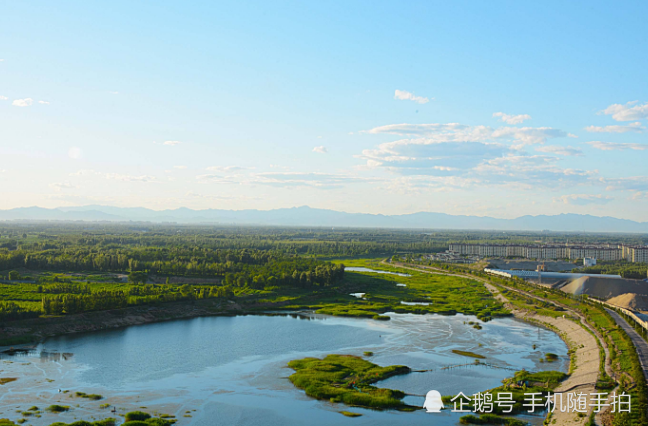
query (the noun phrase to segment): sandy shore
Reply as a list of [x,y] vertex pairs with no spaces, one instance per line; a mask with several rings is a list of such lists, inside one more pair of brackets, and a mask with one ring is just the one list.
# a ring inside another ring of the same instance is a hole
[[[575,367],[569,377],[556,389],[554,393],[582,393],[586,395],[597,393],[595,386],[599,373],[600,357],[598,344],[595,337],[578,324],[568,319],[562,318],[556,318],[539,315],[533,312],[527,312],[513,309],[509,303],[509,308],[515,317],[528,321],[539,323],[552,329],[559,333],[570,349],[576,349],[572,355],[575,359]],[[579,417],[573,412],[560,412],[559,409],[555,410],[551,418],[559,425],[583,425],[587,423],[591,407],[586,417]],[[484,283],[488,290],[492,292],[497,299],[506,304],[510,302],[494,286]]]

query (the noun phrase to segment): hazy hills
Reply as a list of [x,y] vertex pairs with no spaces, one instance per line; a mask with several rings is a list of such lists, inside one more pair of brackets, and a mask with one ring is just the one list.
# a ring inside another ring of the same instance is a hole
[[349,213],[306,207],[288,208],[269,210],[219,210],[215,209],[197,210],[183,208],[157,211],[145,208],[126,208],[92,205],[86,206],[49,209],[34,207],[0,210],[0,220],[57,221],[103,221],[122,222],[126,221],[147,222],[172,222],[186,224],[208,223],[225,225],[236,224],[295,226],[412,228],[445,229],[564,231],[583,232],[617,232],[648,233],[648,222],[638,222],[610,217],[572,214],[525,216],[514,219],[500,219],[488,217],[450,215],[442,213],[423,212],[400,215],[392,215]]

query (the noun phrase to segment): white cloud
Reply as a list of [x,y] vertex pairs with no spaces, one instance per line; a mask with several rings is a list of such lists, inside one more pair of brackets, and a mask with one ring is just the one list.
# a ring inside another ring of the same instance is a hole
[[70,173],[69,176],[82,176],[97,175],[101,174],[101,173],[91,169],[81,169],[76,172]]
[[600,113],[607,115],[612,115],[612,118],[616,121],[628,121],[648,119],[648,102],[642,104],[638,104],[638,101],[631,101],[624,105],[620,104],[612,104]]
[[117,91],[110,91],[108,93],[113,95],[117,95],[120,93]]
[[558,197],[553,198],[554,202],[561,202],[565,204],[578,205],[602,204],[606,204],[614,200],[614,198],[607,196],[602,195],[578,194],[572,194],[570,195],[565,195]]
[[314,147],[312,151],[318,153],[322,154],[326,154],[328,152],[326,147],[322,146],[316,146],[318,147]]
[[592,141],[587,143],[594,148],[605,151],[624,150],[635,150],[639,151],[648,150],[648,144],[628,143],[617,143],[597,141]]
[[21,107],[27,107],[32,105],[33,103],[33,99],[29,98],[25,98],[23,99],[17,99],[12,102],[13,107],[14,106]]
[[469,126],[458,123],[452,123],[442,124],[438,123],[424,124],[412,124],[404,123],[381,126],[368,130],[363,133],[380,134],[389,134],[415,136],[424,136],[433,141],[442,142],[485,142],[499,140],[512,142],[515,149],[527,145],[544,143],[551,138],[558,138],[568,136],[564,131],[548,127],[520,127],[503,127],[496,129],[486,126]]
[[[234,180],[232,176],[226,176],[214,174],[203,174],[198,176],[197,174],[196,179],[202,182],[216,183],[221,184],[225,184],[240,183]],[[236,177],[236,175],[233,176]]]
[[611,191],[617,190],[636,191],[648,191],[648,176],[632,176],[634,177],[618,178],[600,178],[599,181],[602,184],[606,185],[606,190]]
[[41,100],[37,102],[40,104],[47,105],[51,104],[50,103],[49,101],[45,101]]
[[632,195],[631,199],[634,200],[644,200],[644,199],[648,200],[648,191],[644,191],[642,192],[636,192]]
[[410,92],[398,90],[395,90],[394,99],[403,100],[410,100],[417,103],[422,104],[428,103],[429,102],[429,98],[425,97],[417,96]]
[[248,167],[234,166],[213,166],[205,168],[208,169],[206,170],[221,172],[228,172],[226,173],[232,172],[245,170],[250,169],[252,169]]
[[[403,176],[416,177],[416,185],[437,185],[438,191],[445,187],[492,186],[527,189],[544,188],[555,188],[586,184],[596,176],[597,172],[561,168],[554,164],[561,159],[548,155],[526,155],[519,149],[525,145],[542,144],[552,138],[567,137],[566,132],[548,127],[503,127],[496,129],[486,126],[468,126],[457,123],[434,124],[400,124],[377,127],[366,132],[376,134],[403,134],[422,137],[383,143],[372,149],[363,150],[361,155],[355,156],[367,162],[358,169],[363,170],[381,168]],[[550,146],[541,148],[541,152],[563,155],[583,155],[579,148]]]
[[183,142],[177,141],[167,141],[163,142],[163,145],[170,146],[175,146],[180,144]]
[[553,154],[567,156],[582,156],[583,154],[582,150],[571,146],[567,147],[547,145],[545,146],[536,147],[536,151]]
[[0,96],[0,100],[8,100],[8,97],[4,96]]
[[597,126],[589,126],[584,129],[589,132],[600,133],[620,133],[635,132],[642,133],[646,128],[642,126],[640,122],[635,122],[627,125],[619,125]]
[[258,197],[252,197],[241,195],[234,195],[236,196],[228,195],[211,195],[201,194],[191,191],[189,191],[185,194],[187,197],[203,199],[224,201],[239,200],[258,200],[262,199]]
[[505,145],[494,143],[472,142],[441,142],[425,138],[407,139],[380,144],[376,149],[363,150],[361,155],[356,157],[367,160],[367,167],[374,168],[378,166],[382,166],[394,171],[404,174],[430,174],[434,175],[445,174],[449,170],[442,168],[461,169],[468,169],[476,166],[486,159],[502,156],[508,149]]
[[82,156],[82,152],[80,148],[76,147],[71,147],[68,151],[68,157],[76,160],[81,158]]
[[374,182],[378,180],[371,178],[365,178],[357,176],[339,174],[335,174],[312,172],[265,172],[252,175],[252,180],[246,183],[267,185],[281,187],[312,187],[322,189],[330,189],[340,187],[349,184],[367,182]]
[[60,191],[64,189],[71,189],[78,188],[77,186],[73,185],[68,182],[61,182],[59,183],[52,183],[49,185],[50,187],[56,189],[54,190]]
[[106,173],[105,178],[111,180],[115,180],[127,182],[139,182],[148,183],[157,182],[157,179],[155,177],[147,175],[136,176],[113,173]]
[[511,115],[501,112],[493,113],[493,117],[499,117],[500,121],[504,122],[508,124],[520,124],[526,120],[530,120],[531,116],[527,114],[515,115]]

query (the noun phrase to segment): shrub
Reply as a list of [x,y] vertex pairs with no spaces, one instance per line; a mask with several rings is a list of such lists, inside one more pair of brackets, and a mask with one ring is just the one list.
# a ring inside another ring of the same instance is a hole
[[54,404],[55,405],[50,405],[50,406],[46,408],[46,410],[52,412],[57,413],[69,411],[70,407],[69,406],[65,406]]
[[140,411],[134,411],[126,414],[125,417],[126,422],[133,421],[143,421],[148,419],[151,418],[151,415],[147,413]]

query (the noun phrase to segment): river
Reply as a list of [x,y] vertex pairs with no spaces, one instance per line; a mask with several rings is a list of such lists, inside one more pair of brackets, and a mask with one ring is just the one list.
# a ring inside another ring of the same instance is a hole
[[[474,330],[467,322],[478,320],[473,316],[392,314],[390,321],[308,315],[209,317],[179,320],[86,334],[76,334],[48,339],[27,355],[2,357],[0,377],[18,377],[17,381],[0,387],[0,417],[21,418],[17,412],[36,405],[42,408],[54,403],[72,406],[70,412],[58,414],[44,413],[41,418],[30,418],[30,425],[47,425],[53,422],[108,417],[110,413],[98,408],[103,403],[116,405],[122,413],[140,408],[178,416],[178,425],[383,425],[456,425],[461,414],[448,411],[436,414],[365,410],[311,399],[286,379],[293,371],[285,366],[289,360],[310,356],[321,357],[330,353],[362,355],[365,350],[375,352],[368,360],[381,365],[401,364],[417,369],[434,371],[391,377],[377,386],[399,389],[413,395],[405,397],[407,403],[421,406],[427,391],[434,389],[445,395],[483,391],[498,385],[502,379],[523,368],[532,371],[551,369],[566,371],[568,366],[567,348],[555,333],[509,318],[499,318],[484,324],[482,330]],[[441,370],[445,366],[472,363],[474,359],[452,354],[453,349],[472,351],[486,356],[485,362],[502,367],[470,366]],[[106,398],[100,402],[73,397],[75,391],[101,394]],[[545,352],[558,353],[560,360],[550,364],[538,362]],[[364,414],[358,418],[347,418],[337,412],[344,409]],[[541,424],[542,417],[528,418],[535,424]]]

